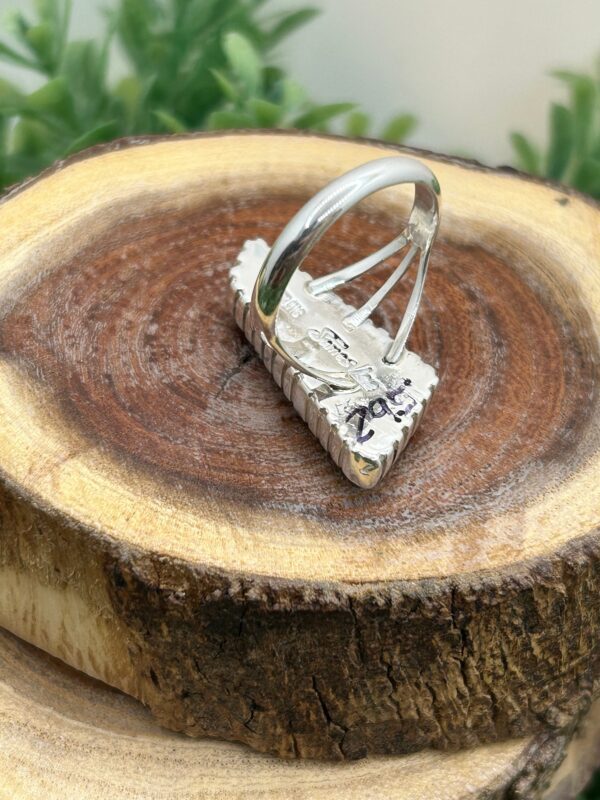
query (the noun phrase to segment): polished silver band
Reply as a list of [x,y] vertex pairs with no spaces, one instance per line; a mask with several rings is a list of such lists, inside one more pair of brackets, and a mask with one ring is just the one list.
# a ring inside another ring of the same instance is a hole
[[407,157],[388,157],[368,162],[337,178],[321,190],[299,210],[285,227],[272,247],[256,281],[252,301],[253,312],[265,341],[290,364],[305,373],[340,388],[351,388],[356,385],[347,372],[331,372],[306,366],[291,355],[277,335],[277,316],[280,304],[291,277],[328,228],[346,212],[369,195],[393,185],[410,183],[415,185],[414,201],[407,226],[399,235],[382,248],[359,261],[332,274],[312,280],[306,288],[314,296],[330,291],[357,278],[390,256],[406,247],[407,253],[398,266],[376,293],[360,308],[353,312],[343,323],[350,330],[362,324],[407,271],[415,255],[419,252],[419,262],[414,286],[396,336],[382,357],[387,363],[396,363],[402,355],[417,313],[423,290],[430,251],[439,226],[439,184],[434,174],[423,163]]

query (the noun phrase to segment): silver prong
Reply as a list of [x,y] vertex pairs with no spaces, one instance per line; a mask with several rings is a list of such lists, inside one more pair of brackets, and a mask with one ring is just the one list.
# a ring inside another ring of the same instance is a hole
[[406,272],[419,248],[416,245],[412,244],[408,252],[399,265],[375,294],[361,307],[347,316],[343,321],[344,327],[348,330],[354,330],[368,318]]
[[384,362],[392,364],[397,363],[404,351],[405,345],[417,314],[423,290],[431,248],[431,241],[422,252],[420,258],[419,265],[413,288],[399,329],[394,340],[388,349],[384,357]]
[[332,290],[343,284],[350,282],[371,269],[374,266],[393,255],[404,247],[408,242],[406,231],[402,233],[376,252],[372,253],[359,261],[338,271],[319,278],[314,279],[307,284],[307,289],[315,296]]
[[[305,288],[312,283],[311,277],[304,274],[299,302],[302,309],[297,327],[300,338],[299,347],[285,338],[284,329],[278,325],[279,310],[292,278],[312,249],[331,226],[360,201],[380,190],[407,183],[414,185],[414,197],[407,227],[393,242],[336,275],[313,286],[319,292],[345,283],[377,265],[387,255],[412,246],[424,251],[435,237],[439,223],[439,183],[429,168],[413,160],[397,156],[374,160],[362,165],[337,178],[314,195],[288,222],[269,251],[258,272],[252,295],[253,319],[268,343],[288,364],[304,374],[325,384],[333,391],[356,391],[356,385],[348,369],[367,365],[362,354],[360,362],[352,353],[353,349],[344,336],[360,332],[345,330],[342,321],[352,310],[330,290],[319,298]],[[367,315],[403,273],[402,267],[361,313]],[[327,325],[325,317],[336,306],[344,338]],[[317,316],[322,322],[320,331],[312,324],[313,302],[319,303]],[[307,347],[307,336],[313,342],[313,335],[323,338],[322,348]],[[390,339],[378,351],[377,364],[381,367]],[[380,334],[373,346],[382,345],[385,337]],[[370,336],[370,327],[363,324],[362,329]],[[326,338],[329,330],[333,331],[333,339]],[[323,359],[321,349],[329,354]],[[353,322],[361,321],[358,315]]]

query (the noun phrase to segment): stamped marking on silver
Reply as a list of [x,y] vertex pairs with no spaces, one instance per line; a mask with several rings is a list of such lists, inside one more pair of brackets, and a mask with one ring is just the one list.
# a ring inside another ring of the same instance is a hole
[[[415,431],[438,381],[435,370],[406,348],[394,364],[372,355],[387,351],[393,341],[390,335],[367,319],[358,327],[350,328],[343,323],[357,311],[330,291],[316,296],[309,290],[310,276],[299,269],[292,275],[281,302],[277,324],[277,335],[287,350],[297,361],[320,370],[342,370],[352,378],[353,389],[334,388],[325,381],[305,373],[286,361],[266,341],[251,312],[251,303],[256,280],[270,249],[264,239],[246,241],[231,274],[231,285],[234,295],[234,309],[236,321],[296,410],[347,477],[362,488],[372,488],[386,475]],[[307,316],[311,323],[308,328],[303,318]]]
[[[271,372],[274,379],[347,477],[361,488],[372,488],[384,477],[415,431],[438,380],[434,369],[406,348],[423,292],[431,249],[438,232],[440,185],[428,166],[414,159],[398,156],[377,159],[358,166],[333,180],[309,199],[284,227],[271,248],[261,239],[246,242],[231,273],[236,320]],[[335,221],[370,194],[401,184],[414,185],[413,205],[406,226],[390,242],[356,262],[314,279],[299,269],[314,246]],[[413,262],[417,263],[413,284],[395,338],[371,323],[371,314],[409,271]],[[358,309],[343,302],[333,290],[358,278],[392,256],[402,253],[401,260],[367,301]]]

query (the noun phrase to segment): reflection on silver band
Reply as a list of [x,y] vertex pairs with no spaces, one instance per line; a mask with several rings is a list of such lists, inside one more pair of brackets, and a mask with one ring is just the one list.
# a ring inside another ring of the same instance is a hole
[[357,262],[328,275],[309,281],[305,290],[315,298],[358,278],[385,259],[406,248],[407,252],[401,262],[379,289],[362,307],[349,313],[342,326],[349,332],[362,325],[408,270],[415,257],[419,257],[415,282],[396,336],[379,356],[386,363],[395,365],[402,356],[417,313],[423,290],[430,252],[439,226],[439,184],[433,173],[423,164],[411,158],[387,157],[366,163],[339,177],[321,190],[299,210],[286,226],[270,250],[256,281],[252,299],[252,311],[256,325],[269,345],[290,364],[306,374],[325,381],[334,388],[349,389],[357,384],[348,369],[336,371],[305,363],[291,352],[278,332],[277,320],[279,308],[291,278],[314,246],[334,222],[367,196],[393,185],[410,183],[415,185],[414,203],[405,229],[387,245]]

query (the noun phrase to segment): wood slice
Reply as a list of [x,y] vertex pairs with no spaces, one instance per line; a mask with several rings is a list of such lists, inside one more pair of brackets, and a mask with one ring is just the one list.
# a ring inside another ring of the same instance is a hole
[[[271,242],[294,211],[325,182],[361,162],[397,151],[389,146],[310,135],[246,133],[128,142],[83,154],[9,195],[0,208],[0,624],[68,663],[143,700],[164,726],[190,734],[240,741],[273,754],[334,759],[472,746],[570,726],[589,704],[597,677],[600,616],[599,495],[600,211],[589,199],[518,175],[424,154],[441,182],[444,204],[441,233],[410,347],[440,370],[440,385],[419,431],[389,478],[373,492],[363,493],[338,473],[242,338],[231,316],[227,274],[245,238],[260,236]],[[373,250],[396,233],[410,197],[396,188],[375,197],[339,222],[311,255],[308,271],[325,273]],[[393,326],[409,285],[385,301],[377,323]],[[370,275],[350,300],[371,292],[379,279]]]
[[240,745],[208,739],[194,741],[159,728],[139,703],[78,672],[0,630],[0,800],[123,800],[249,800],[259,797],[268,800],[366,800],[397,797],[412,800],[572,800],[588,780],[599,760],[600,732],[600,700],[595,703],[575,732],[566,731],[488,745],[459,753],[442,753],[431,750],[404,756],[384,756],[340,764],[284,760],[254,752]]

